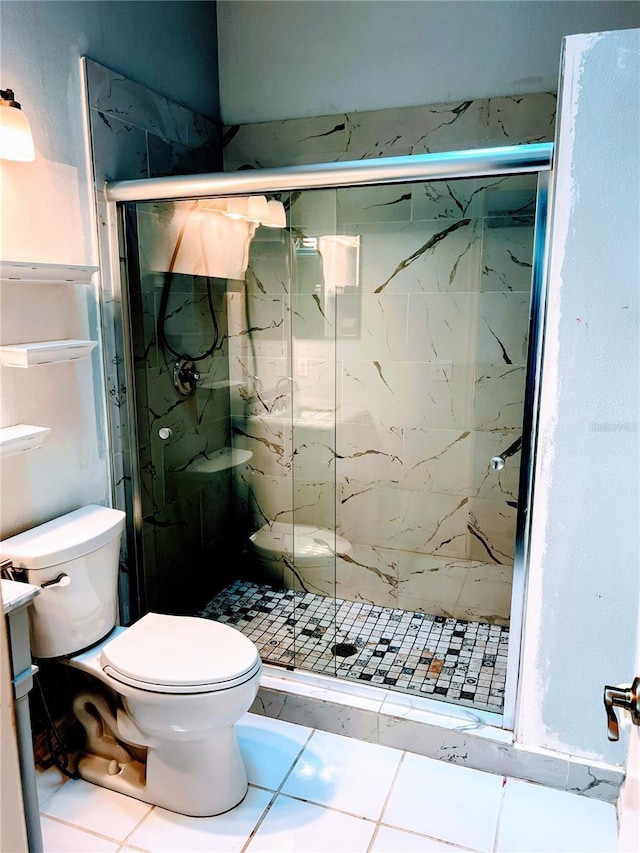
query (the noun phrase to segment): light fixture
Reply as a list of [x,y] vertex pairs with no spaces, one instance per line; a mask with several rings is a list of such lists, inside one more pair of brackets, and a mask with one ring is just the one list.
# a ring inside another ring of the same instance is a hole
[[268,201],[267,205],[268,209],[267,218],[263,220],[262,224],[266,227],[275,228],[284,228],[286,225],[286,213],[283,204],[277,200],[273,199]]
[[17,161],[33,161],[35,157],[33,139],[29,123],[20,106],[14,99],[14,92],[10,89],[4,90],[0,89],[0,158]]

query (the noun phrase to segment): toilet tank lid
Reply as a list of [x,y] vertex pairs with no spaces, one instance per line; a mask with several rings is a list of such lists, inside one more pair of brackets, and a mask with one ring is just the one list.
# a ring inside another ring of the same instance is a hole
[[102,668],[111,667],[116,673],[151,687],[196,688],[203,685],[215,685],[233,681],[253,669],[259,657],[256,646],[237,629],[205,618],[148,613],[103,648],[100,656]]
[[91,505],[79,509],[3,541],[0,545],[0,553],[3,559],[11,559],[15,567],[33,570],[43,569],[81,557],[96,550],[120,535],[124,527],[125,513],[119,510],[101,506]]

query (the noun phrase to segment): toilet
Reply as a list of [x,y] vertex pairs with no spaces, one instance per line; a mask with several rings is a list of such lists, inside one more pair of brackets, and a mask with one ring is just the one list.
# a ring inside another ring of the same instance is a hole
[[264,525],[249,537],[250,548],[262,578],[274,586],[327,594],[332,594],[335,583],[335,557],[348,557],[352,552],[351,543],[328,529],[313,526],[280,522],[272,522]]
[[234,724],[249,708],[257,694],[262,667],[256,646],[233,627],[201,618],[148,613],[128,629],[117,626],[117,582],[120,542],[125,520],[124,512],[99,506],[87,506],[2,542],[2,559],[11,559],[15,568],[25,569],[25,580],[41,588],[30,609],[32,654],[37,658],[54,658],[87,674],[94,685],[74,699],[74,712],[85,728],[88,743],[77,768],[82,779],[188,816],[210,816],[226,812],[243,800],[249,784],[235,734]]

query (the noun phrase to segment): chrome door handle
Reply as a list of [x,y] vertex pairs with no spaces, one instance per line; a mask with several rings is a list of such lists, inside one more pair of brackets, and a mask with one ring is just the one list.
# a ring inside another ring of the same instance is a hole
[[629,688],[622,687],[604,686],[604,703],[607,717],[608,740],[613,741],[619,740],[619,725],[615,709],[617,707],[629,711],[633,725],[640,726],[640,676],[637,676]]

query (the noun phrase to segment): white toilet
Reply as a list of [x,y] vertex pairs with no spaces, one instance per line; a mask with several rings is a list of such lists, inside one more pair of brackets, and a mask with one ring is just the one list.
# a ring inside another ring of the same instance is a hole
[[264,525],[249,537],[250,546],[263,578],[275,586],[324,594],[333,594],[335,583],[335,557],[348,557],[352,552],[352,546],[347,540],[327,529],[313,526],[278,522],[272,522]]
[[244,798],[248,786],[246,772],[235,735],[234,724],[249,708],[257,694],[262,665],[255,645],[234,628],[205,619],[149,613],[129,628],[116,627],[117,606],[116,595],[120,539],[125,520],[125,513],[100,506],[88,506],[2,542],[2,559],[11,559],[15,567],[26,569],[26,580],[42,589],[30,608],[32,653],[38,658],[56,658],[96,679],[96,691],[82,693],[74,700],[74,711],[87,731],[87,748],[77,767],[83,779],[188,816],[210,816],[230,810]]

